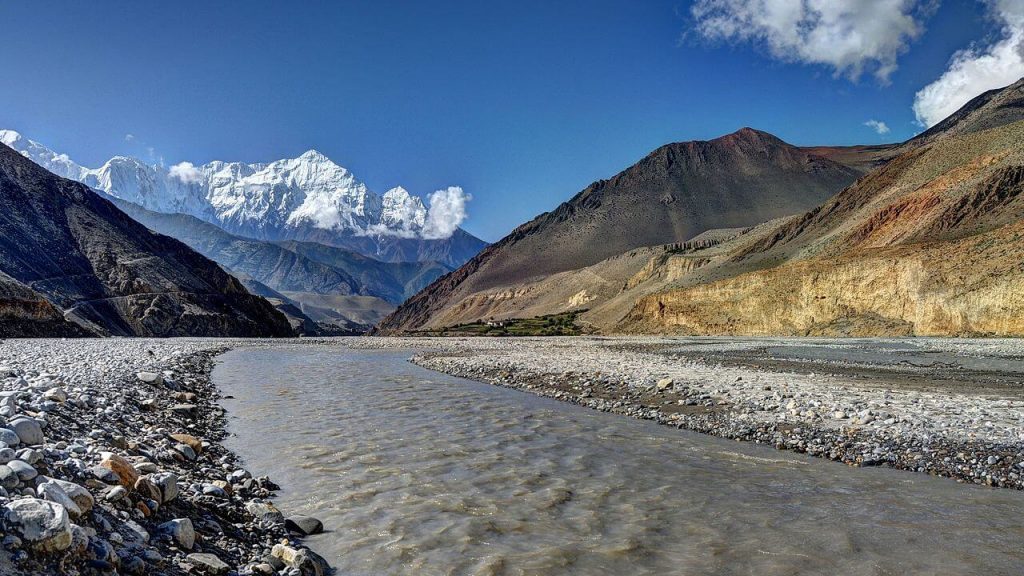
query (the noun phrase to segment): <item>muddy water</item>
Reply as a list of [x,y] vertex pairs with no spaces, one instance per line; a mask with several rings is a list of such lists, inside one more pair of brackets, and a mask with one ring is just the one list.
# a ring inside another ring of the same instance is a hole
[[1024,493],[961,485],[951,481],[880,469],[857,469],[756,446],[739,444],[581,408],[526,394],[430,372],[405,362],[410,353],[297,347],[277,350],[238,350],[225,355],[213,376],[224,392],[235,397],[224,401],[231,417],[229,446],[244,457],[247,467],[285,486],[276,504],[286,512],[320,517],[330,532],[308,540],[344,575],[522,574],[526,575],[739,574],[1019,574],[1024,568]]

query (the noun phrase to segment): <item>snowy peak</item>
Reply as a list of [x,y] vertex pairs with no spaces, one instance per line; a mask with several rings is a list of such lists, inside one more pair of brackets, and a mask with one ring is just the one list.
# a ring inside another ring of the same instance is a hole
[[5,129],[0,131],[0,142],[17,150],[17,143],[25,138],[19,133],[12,130]]
[[97,169],[85,168],[14,131],[1,130],[0,140],[25,156],[58,175],[80,181],[111,196],[134,203],[154,212],[188,214],[212,223],[234,233],[255,238],[270,239],[290,237],[303,229],[363,236],[432,239],[449,239],[465,218],[465,204],[470,198],[458,187],[432,193],[429,207],[420,199],[399,185],[381,196],[372,192],[350,172],[317,150],[311,149],[296,158],[287,158],[268,163],[212,162],[198,167],[186,161],[169,167],[148,164],[132,157],[116,156]]
[[27,138],[13,130],[0,130],[0,142],[12,148],[20,154],[61,177],[78,180],[82,178],[85,169],[72,161],[64,154],[59,154],[40,144]]
[[330,159],[318,151],[314,149],[309,149],[298,158],[300,160],[304,160],[308,162],[331,162]]
[[403,234],[410,236],[416,236],[423,228],[428,211],[420,198],[412,195],[404,187],[398,186],[389,190],[382,196],[380,224],[385,228],[395,230],[401,230]]

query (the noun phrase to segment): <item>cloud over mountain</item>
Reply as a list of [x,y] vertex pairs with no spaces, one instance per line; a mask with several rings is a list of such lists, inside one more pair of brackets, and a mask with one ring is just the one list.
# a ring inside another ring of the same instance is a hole
[[204,179],[203,173],[190,162],[181,162],[181,163],[171,166],[169,170],[169,176],[177,179],[183,183],[188,184],[200,184]]
[[864,122],[864,125],[869,127],[873,129],[877,134],[882,135],[888,134],[890,132],[890,128],[888,126],[885,122],[872,119]]
[[990,43],[972,46],[954,54],[946,71],[935,81],[917,92],[913,108],[918,121],[927,128],[934,125],[957,110],[972,98],[988,90],[1005,87],[1024,76],[1024,0],[987,0],[990,16],[999,26],[999,33],[996,39]]
[[472,199],[471,195],[464,192],[462,188],[458,186],[432,192],[428,198],[429,207],[421,234],[425,239],[441,239],[450,237],[467,217],[466,205]]

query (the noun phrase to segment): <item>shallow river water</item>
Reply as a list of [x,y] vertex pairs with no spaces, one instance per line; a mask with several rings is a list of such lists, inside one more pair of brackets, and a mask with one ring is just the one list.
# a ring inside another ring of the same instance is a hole
[[858,469],[763,447],[726,441],[427,371],[405,361],[412,352],[342,350],[320,346],[264,350],[236,350],[225,355],[213,374],[231,418],[228,445],[242,456],[251,472],[268,475],[284,487],[276,503],[286,514],[307,514],[320,518],[330,532],[307,540],[344,575],[522,574],[526,575],[743,574],[1018,574],[1024,572],[1024,493],[956,484],[952,481],[885,469]]

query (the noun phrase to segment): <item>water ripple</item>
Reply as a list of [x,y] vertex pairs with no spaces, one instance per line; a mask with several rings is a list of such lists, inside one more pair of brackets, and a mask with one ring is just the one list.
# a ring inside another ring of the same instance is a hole
[[255,472],[268,474],[285,487],[277,503],[284,511],[319,516],[330,531],[311,540],[343,574],[380,575],[861,574],[1013,574],[1024,568],[1024,494],[955,484],[951,481],[878,469],[855,469],[756,446],[743,445],[583,409],[517,392],[435,374],[404,362],[408,354],[391,351],[345,351],[315,348],[228,353],[213,375],[226,394],[233,438],[228,442]]

